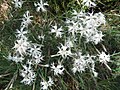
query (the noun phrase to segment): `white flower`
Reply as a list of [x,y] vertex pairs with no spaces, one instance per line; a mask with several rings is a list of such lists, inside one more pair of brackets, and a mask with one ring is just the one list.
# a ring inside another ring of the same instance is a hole
[[83,72],[84,72],[86,68],[90,68],[89,69],[96,77],[97,73],[95,73],[95,65],[94,58],[97,56],[90,56],[89,54],[85,55],[82,55],[82,53],[80,51],[76,53],[74,59],[73,68],[72,69],[73,73],[76,73],[77,71],[82,73]]
[[40,4],[39,2],[35,3],[34,4],[36,8],[37,6],[36,10],[38,13],[41,9],[42,12],[45,12],[46,11],[45,6],[48,6],[48,3],[46,1],[44,4],[43,0],[40,0]]
[[95,24],[98,24],[99,27],[102,23],[103,24],[105,25],[106,22],[104,14],[103,15],[100,11],[99,13],[95,13],[97,14],[93,15],[97,17],[97,23]]
[[30,12],[28,11],[27,10],[23,16],[22,20],[23,20],[21,23],[21,27],[28,27],[28,25],[33,21],[30,19],[34,16],[30,16]]
[[105,52],[103,52],[97,56],[99,56],[99,62],[103,63],[110,71],[112,69],[108,66],[107,62],[110,62],[110,55],[109,54],[107,55],[106,56]]
[[51,33],[55,33],[56,35],[56,37],[60,37],[61,38],[63,33],[61,32],[63,31],[62,27],[58,28],[56,24],[55,26],[52,26]]
[[51,86],[54,84],[54,83],[51,77],[47,77],[49,78],[48,85]]
[[26,39],[28,38],[25,36],[28,32],[27,30],[24,30],[24,27],[21,27],[19,31],[18,28],[16,33],[17,35],[16,34],[17,38],[21,38]]
[[9,53],[8,60],[11,60],[17,63],[20,62],[21,62],[25,59],[22,57],[17,55],[13,56],[10,54]]
[[13,0],[12,3],[15,4],[15,8],[21,8],[23,3],[23,1],[21,0]]
[[96,56],[90,56],[89,53],[86,57],[86,61],[89,66],[90,71],[93,73],[94,77],[97,77],[98,75],[98,74],[95,70],[95,61],[94,60]]
[[106,23],[105,18],[105,17],[101,12],[93,14],[93,12],[91,13],[87,13],[89,14],[85,16],[85,20],[86,18],[85,23],[87,28],[89,28],[96,27],[96,28],[100,26],[101,24],[105,24]]
[[100,30],[99,32],[97,32],[91,37],[91,41],[95,43],[96,44],[97,44],[104,39],[101,38],[104,36]]
[[35,75],[36,76],[34,71],[32,69],[30,63],[27,68],[26,64],[25,66],[24,64],[23,67],[24,69],[20,71],[21,75],[23,78],[24,79],[20,82],[23,83],[26,85],[31,85],[35,79]]
[[63,74],[64,68],[64,66],[60,64],[62,63],[60,62],[59,61],[57,66],[53,63],[51,67],[51,68],[54,72],[55,73],[53,74],[58,76],[60,73],[60,75]]
[[78,12],[75,10],[74,9],[72,15],[74,16],[72,18],[76,20],[81,18],[85,16],[85,13],[81,11],[79,12]]
[[43,59],[41,48],[42,46],[43,45],[33,44],[29,47],[28,52],[28,56],[29,54],[32,58],[32,60],[35,64],[39,64]]
[[65,46],[62,44],[61,43],[61,47],[62,48],[58,47],[59,51],[58,50],[57,54],[63,56],[61,57],[66,58],[67,56],[71,56],[72,54],[70,49],[68,48],[70,47]]
[[[90,40],[90,38],[95,32],[96,31],[92,28],[85,28],[82,30],[80,30],[81,36],[85,37],[87,41],[91,41]],[[87,39],[88,39],[89,40],[87,40]]]
[[16,51],[17,52],[21,55],[26,54],[26,50],[28,49],[29,44],[30,43],[25,40],[21,38],[22,39],[17,40],[14,47],[13,47]]
[[79,22],[75,22],[74,20],[69,20],[71,21],[65,21],[69,24],[67,25],[68,29],[68,33],[71,33],[73,37],[74,35],[75,37],[76,32],[77,34],[79,29],[80,29],[79,24]]
[[47,81],[43,80],[40,84],[41,84],[41,90],[47,90],[48,89],[48,85]]
[[79,58],[75,58],[74,61],[73,68],[72,69],[73,73],[76,73],[76,71],[81,72],[81,73],[85,71],[85,69],[87,66],[87,64],[84,56],[80,55],[82,56],[79,56]]
[[29,51],[31,56],[37,58],[41,53],[41,46],[37,45],[38,44],[33,44],[30,48],[30,50]]
[[48,82],[44,80],[40,83],[41,85],[41,90],[48,90],[48,87],[53,85],[54,84],[52,79],[53,78],[49,77],[48,76],[49,80]]
[[[93,13],[85,13],[81,11],[82,12],[77,12],[75,9],[74,12],[71,14],[73,15],[72,19],[67,19],[66,22],[67,26],[65,27],[68,27],[68,32],[69,34],[70,32],[75,39],[77,34],[78,36],[79,32],[82,38],[83,36],[85,38],[87,43],[89,42],[93,42],[93,43],[97,44],[104,39],[101,38],[105,35],[102,34],[102,31],[98,31],[97,29],[101,26],[99,25],[105,24],[106,20],[105,22],[105,17],[101,12],[93,14],[95,13],[91,12]],[[89,3],[90,5],[91,1],[89,0],[83,0],[84,3]]]
[[101,63],[108,64],[106,63],[110,61],[110,55],[109,54],[107,55],[106,56],[105,52],[103,52],[97,56],[99,56],[99,60]]
[[82,20],[86,22],[83,22],[84,27],[82,30],[82,27],[80,31],[81,35],[82,36],[86,38],[86,42],[95,42],[93,43],[97,44],[104,39],[101,38],[104,36],[101,31],[98,31],[97,29],[100,25],[105,23],[105,19],[104,19],[101,13],[101,17],[103,18],[100,19],[103,19],[103,22],[99,20],[99,16],[98,18],[99,14],[93,14],[93,12],[91,13],[86,14],[84,19],[86,20]]
[[91,7],[96,6],[96,4],[90,0],[83,0],[83,2],[81,4],[85,5],[83,6]]
[[86,28],[91,28],[96,27],[97,19],[98,17],[93,14],[93,12],[91,13],[87,13],[87,15],[85,15],[85,23],[83,24],[86,24]]
[[87,29],[80,32],[82,36],[86,38],[86,42],[92,42],[97,45],[97,44],[103,40],[102,38],[104,35],[103,36],[102,31],[95,30],[97,29],[95,28],[93,29]]
[[71,56],[72,54],[70,48],[71,47],[69,47],[65,45],[65,47],[62,43],[61,45],[61,49],[60,47],[58,47],[59,51],[58,50],[57,54],[53,55],[51,55],[51,57],[60,56],[62,56],[62,58],[67,58],[67,56]]

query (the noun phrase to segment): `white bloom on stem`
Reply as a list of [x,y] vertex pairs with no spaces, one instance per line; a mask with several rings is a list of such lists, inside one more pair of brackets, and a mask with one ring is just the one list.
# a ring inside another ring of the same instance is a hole
[[99,60],[101,63],[108,64],[106,63],[110,61],[110,55],[109,54],[107,55],[106,56],[105,52],[103,52],[99,54]]
[[57,54],[53,55],[51,55],[51,57],[60,56],[62,56],[62,58],[67,58],[67,56],[71,56],[72,55],[70,47],[69,47],[66,45],[61,44],[61,47],[58,47],[59,51],[58,50]]
[[74,62],[72,70],[74,74],[75,73],[77,72],[77,71],[82,73],[83,71],[84,73],[86,66],[87,68],[87,64],[84,56],[80,55],[82,54],[80,52],[78,56],[80,56],[78,58],[74,58]]
[[96,22],[98,23],[96,23],[99,27],[102,23],[103,24],[105,25],[106,21],[105,19],[105,15],[100,12],[93,15],[97,17]]
[[84,17],[85,15],[85,13],[81,11],[79,12],[78,12],[75,10],[74,9],[72,15],[74,16],[72,18],[76,20],[77,20]]
[[83,0],[83,2],[81,4],[88,7],[92,7],[96,6],[96,4],[90,0]]
[[84,24],[86,24],[85,28],[86,27],[87,28],[91,28],[98,27],[98,25],[96,25],[97,21],[98,16],[97,18],[97,16],[92,13],[94,12],[90,13],[87,13],[85,16],[85,20]]
[[21,0],[13,0],[12,2],[15,6],[15,8],[21,8],[22,7],[23,1]]
[[104,36],[100,30],[99,32],[97,32],[91,37],[91,41],[95,43],[97,45],[100,41],[104,40],[101,38]]
[[82,36],[86,38],[86,42],[92,42],[97,45],[97,44],[103,40],[102,38],[104,35],[103,36],[102,31],[99,31],[95,29],[88,29],[81,31],[81,35],[84,35]]
[[30,16],[30,12],[28,11],[27,10],[23,16],[21,24],[21,27],[28,27],[28,25],[32,22],[31,18],[34,16]]
[[41,49],[42,45],[34,44],[33,44],[29,47],[28,51],[28,55],[30,55],[31,56],[33,61],[35,64],[39,64],[43,59],[44,56],[42,56],[42,50]]
[[51,86],[54,84],[54,83],[51,77],[47,77],[49,78],[48,85]]
[[24,54],[26,54],[26,50],[28,49],[29,43],[28,41],[21,38],[22,39],[17,40],[14,47],[12,48],[16,50],[16,52],[17,52],[22,56]]
[[51,68],[54,72],[54,75],[58,75],[56,76],[63,74],[64,68],[64,66],[60,63],[62,62],[58,62],[58,65],[55,65],[53,62]]
[[40,0],[40,2],[34,3],[35,7],[37,7],[36,10],[38,12],[41,10],[43,12],[47,11],[46,10],[45,6],[49,6],[47,2],[44,3],[43,0]]
[[75,36],[76,33],[77,35],[79,28],[80,30],[79,23],[80,22],[76,22],[73,20],[69,21],[65,21],[70,23],[67,25],[68,29],[68,33],[71,33],[73,37],[74,36]]
[[91,13],[87,13],[89,14],[85,16],[85,23],[87,28],[93,28],[91,27],[95,28],[94,27],[96,28],[100,26],[101,24],[105,24],[106,23],[105,18],[105,17],[101,12],[93,14],[93,12]]
[[85,21],[84,19],[85,22],[83,22],[84,28],[80,30],[81,36],[85,37],[86,38],[86,42],[92,42],[96,44],[97,44],[104,39],[101,38],[105,35],[103,35],[102,32],[103,31],[98,31],[97,28],[102,24],[104,24],[105,20],[102,15],[101,15],[103,19],[103,22],[99,21],[99,17],[98,19],[99,14],[93,14],[93,12],[91,13],[86,14],[85,19],[84,17]]
[[58,50],[57,55],[60,55],[64,58],[68,57],[66,56],[71,56],[72,54],[70,48],[65,45],[61,44],[61,47],[58,47],[59,51]]
[[35,79],[35,75],[36,77],[34,70],[33,72],[32,68],[30,64],[27,65],[29,66],[23,65],[23,70],[20,71],[21,75],[23,78],[24,79],[20,82],[23,83],[26,85],[31,85]]
[[48,85],[47,81],[43,80],[40,84],[41,84],[41,90],[48,90]]
[[99,57],[99,62],[104,63],[102,64],[106,65],[106,67],[110,70],[112,69],[108,66],[107,62],[110,62],[110,55],[109,54],[107,55],[106,56],[105,52],[103,52],[98,55]]
[[48,90],[48,87],[52,86],[54,83],[51,77],[47,77],[50,79],[47,81],[43,80],[40,84],[41,84],[41,90]]
[[89,53],[86,57],[86,61],[89,66],[88,68],[90,69],[94,76],[95,77],[99,76],[98,75],[98,74],[95,70],[95,61],[94,60],[96,56],[90,56]]
[[[92,28],[85,28],[82,30],[80,30],[81,36],[85,37],[87,41],[91,41],[90,40],[91,36],[95,33],[95,30]],[[88,39],[89,40],[87,40],[87,39]]]
[[27,37],[25,35],[29,32],[26,30],[24,30],[24,27],[21,27],[19,31],[18,28],[16,34],[17,34],[16,37],[20,39],[20,38],[27,39]]
[[80,51],[76,53],[74,59],[73,68],[72,69],[73,73],[76,73],[77,71],[83,73],[81,72],[85,72],[85,69],[89,68],[87,69],[91,70],[89,71],[93,73],[96,78],[97,76],[97,72],[95,72],[95,64],[94,60],[96,56],[90,56],[89,54],[85,55],[82,55],[82,53]]
[[34,44],[30,47],[29,48],[29,52],[31,56],[36,58],[40,55],[38,54],[41,54],[41,48],[42,46],[35,44]]
[[20,62],[21,62],[25,59],[21,56],[15,55],[12,56],[10,53],[8,56],[8,60],[11,60],[17,63]]
[[63,31],[62,27],[58,28],[56,23],[53,27],[52,25],[51,32],[49,33],[55,33],[56,35],[56,37],[60,37],[61,38],[63,33],[61,32]]

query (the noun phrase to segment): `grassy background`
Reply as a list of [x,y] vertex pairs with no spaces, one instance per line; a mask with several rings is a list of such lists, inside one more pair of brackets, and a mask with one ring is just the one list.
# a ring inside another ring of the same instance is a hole
[[[36,42],[36,35],[40,35],[38,34],[43,32],[41,31],[44,28],[47,32],[49,25],[49,23],[52,22],[56,21],[60,22],[62,20],[64,21],[65,17],[64,13],[69,13],[73,8],[78,9],[80,8],[76,1],[77,0],[50,0],[48,1],[50,6],[46,8],[48,9],[48,10],[47,14],[39,13],[39,14],[34,12],[36,8],[31,8],[29,7],[34,7],[33,2],[38,0],[23,0],[28,2],[24,4],[24,5],[22,9],[17,10],[13,8],[13,4],[11,7],[11,0],[7,0],[6,2],[2,0],[0,0],[0,5],[4,5],[0,7],[0,12],[1,10],[0,17],[0,90],[4,90],[9,84],[11,80],[15,80],[12,90],[32,90],[34,86],[24,86],[26,85],[20,83],[20,79],[21,81],[22,79],[19,75],[15,76],[17,72],[18,73],[19,73],[18,69],[18,65],[17,65],[13,62],[6,60],[7,59],[3,56],[7,56],[11,49],[14,45],[14,41],[16,40],[15,33],[16,29],[19,28],[20,22],[21,21],[17,18],[21,18],[23,14],[26,10],[28,10],[35,16],[33,24],[29,26],[29,29],[31,33],[31,38],[33,42]],[[105,33],[105,35],[103,43],[107,49],[107,50],[110,54],[117,53],[111,58],[113,62],[114,63],[109,63],[110,67],[112,67],[112,72],[108,71],[104,66],[100,65],[96,68],[97,72],[99,72],[100,73],[97,79],[95,80],[91,77],[89,73],[85,73],[81,74],[77,73],[76,76],[74,75],[71,76],[69,73],[65,73],[64,75],[59,77],[59,78],[56,82],[56,86],[53,86],[54,90],[120,90],[120,4],[119,0],[99,0],[97,1],[98,7],[93,9],[97,12],[101,11],[105,14],[107,22],[106,26],[102,27],[103,29],[103,33]],[[46,51],[56,52],[56,50],[52,51],[54,47],[53,45],[57,45],[58,42],[54,39],[53,41],[52,37],[53,39],[52,35],[51,38],[47,37],[46,36],[47,44],[46,42],[44,43],[46,47],[44,51],[48,50]],[[36,90],[39,90],[39,80],[35,82],[36,84]],[[38,70],[38,72],[42,73],[44,76],[46,73],[46,71],[42,70]],[[92,48],[92,45],[88,45],[88,48],[90,48],[90,50],[94,50],[94,48]],[[96,47],[100,49],[102,45],[97,45]],[[65,66],[68,70],[70,63]],[[45,22],[41,21],[44,19],[48,20]],[[44,52],[44,54],[49,54],[48,52]],[[8,7],[6,8],[2,7],[4,6]],[[47,60],[50,57],[46,57]],[[45,32],[44,33],[48,34],[49,33]],[[90,11],[91,9],[87,10]],[[76,87],[79,86],[80,88]],[[14,17],[11,16],[14,15]],[[5,5],[2,4],[4,3]]]

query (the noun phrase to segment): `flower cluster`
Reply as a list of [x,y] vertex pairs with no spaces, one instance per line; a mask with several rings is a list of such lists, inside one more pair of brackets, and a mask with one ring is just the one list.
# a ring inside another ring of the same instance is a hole
[[25,78],[20,82],[23,83],[26,85],[31,85],[35,79],[35,73],[32,69],[31,62],[30,63],[28,60],[27,65],[21,65],[23,66],[23,70],[20,71],[22,77]]
[[[8,59],[21,64],[23,68],[23,70],[21,70],[20,74],[23,78],[24,79],[20,82],[25,84],[27,85],[31,85],[35,79],[36,74],[35,74],[33,66],[37,65],[43,60],[42,49],[41,51],[42,45],[42,44],[40,45],[36,43],[31,43],[33,42],[29,41],[28,34],[29,30],[28,32],[28,28],[27,30],[29,24],[31,24],[32,20],[30,19],[34,16],[30,16],[30,12],[28,11],[27,10],[23,16],[20,28],[20,29],[21,30],[17,29],[16,36],[17,39],[13,48],[14,52],[9,54]],[[23,65],[23,62],[25,62],[27,63]],[[26,59],[29,57],[31,59]]]
[[[44,74],[42,75],[41,76],[38,70],[42,71],[41,67],[50,68],[49,69],[49,75],[57,76],[64,75],[65,70],[65,65],[62,65],[65,60],[68,61],[72,62],[70,70],[75,74],[76,72],[83,73],[87,71],[90,71],[95,77],[99,76],[95,69],[96,63],[97,62],[104,64],[107,68],[111,70],[107,63],[108,62],[110,61],[110,54],[106,55],[104,51],[101,53],[92,55],[87,51],[83,53],[81,47],[81,43],[91,43],[96,45],[100,43],[103,39],[103,34],[101,30],[99,30],[99,26],[106,24],[105,17],[101,12],[96,13],[92,12],[93,13],[86,12],[83,10],[79,11],[73,10],[72,14],[68,15],[71,17],[67,17],[62,25],[58,23],[60,22],[55,21],[55,23],[50,23],[49,26],[48,32],[46,31],[48,35],[44,35],[44,29],[42,33],[43,34],[36,36],[39,37],[35,40],[39,40],[38,43],[33,42],[29,37],[29,26],[30,24],[31,26],[34,19],[33,17],[28,10],[23,14],[23,18],[21,18],[21,22],[20,29],[16,29],[16,39],[14,47],[12,48],[13,52],[9,53],[8,59],[15,62],[16,63],[21,65],[20,74],[23,78],[24,79],[20,82],[25,84],[26,85],[31,85],[35,81],[37,76],[40,76],[41,80],[40,85],[41,83],[41,90],[46,90],[54,84],[54,80],[50,77],[48,77],[49,79],[47,82],[43,77]],[[51,51],[46,55],[48,47],[45,46],[43,42],[47,42],[45,38],[50,36],[52,35],[56,40],[61,41],[57,45],[59,46],[55,46],[58,50],[55,54],[51,55]],[[35,6],[37,12],[47,12],[47,9],[44,7],[50,5],[46,2],[43,2],[43,0],[40,0],[40,2],[34,2],[34,6]],[[90,7],[96,6],[96,4],[90,0],[83,0],[82,5],[89,8]],[[21,0],[13,0],[13,5],[14,3],[16,8],[22,8],[23,1]],[[44,54],[43,52],[43,48],[47,48],[45,52]],[[48,61],[44,59],[48,58],[49,57],[50,62]],[[46,62],[49,62],[49,63],[46,64]],[[57,40],[60,39],[62,40]]]
[[[62,47],[58,47],[59,52],[58,50],[57,54],[53,55],[50,56],[53,57],[62,57],[63,60],[72,58],[71,59],[73,60],[73,67],[72,69],[73,73],[76,73],[77,71],[82,73],[88,70],[93,73],[93,74],[96,78],[98,74],[95,69],[95,63],[98,61],[105,64],[107,68],[111,70],[107,63],[110,59],[110,56],[105,54],[104,52],[98,55],[89,55],[88,53],[84,55],[82,53],[80,49],[77,48],[80,48],[78,43],[79,43],[80,39],[84,40],[82,42],[88,43],[91,42],[96,45],[100,43],[103,39],[102,39],[104,35],[103,35],[101,30],[99,30],[99,28],[101,25],[105,25],[106,22],[105,17],[101,12],[96,13],[92,12],[93,13],[86,12],[82,10],[79,12],[78,12],[75,10],[73,10],[73,11],[70,18],[67,18],[65,22],[65,26],[67,28],[66,34],[66,37],[65,35],[63,31],[65,31],[66,29],[64,30],[63,30],[60,28],[60,30],[58,29],[56,23],[55,26],[51,26],[55,28],[53,29],[51,29],[51,33],[53,33],[53,30],[56,34],[55,38],[57,36],[59,35],[57,34],[58,32],[60,36],[63,34],[66,38],[65,37],[65,42],[64,44],[60,44],[61,46]],[[91,0],[83,0],[82,5],[83,3],[83,6],[91,7],[96,5],[95,3],[90,1]],[[59,71],[57,67],[56,68],[55,70]],[[55,74],[59,73],[55,71],[56,72]],[[61,27],[65,27],[63,26],[59,26]],[[64,38],[62,37],[60,37],[60,38]],[[55,66],[54,67],[55,69]]]
[[96,57],[97,56],[90,56],[89,54],[87,55],[82,55],[82,54],[79,50],[79,52],[76,53],[78,54],[75,54],[74,62],[72,70],[75,74],[77,71],[83,73],[81,72],[85,72],[85,68],[86,70],[87,68],[91,70],[90,71],[95,75],[93,76],[97,77],[97,72],[95,70],[95,61],[94,61]]
[[97,44],[104,39],[101,38],[105,35],[103,35],[101,30],[100,32],[98,29],[98,27],[99,27],[103,24],[105,24],[105,18],[103,14],[101,12],[93,14],[93,12],[91,13],[85,13],[81,11],[82,12],[78,12],[74,10],[72,19],[68,19],[66,22],[68,29],[68,33],[69,33],[73,34],[71,35],[75,37],[75,35],[80,33],[82,38],[83,36],[86,40],[86,42],[92,42],[96,44]]

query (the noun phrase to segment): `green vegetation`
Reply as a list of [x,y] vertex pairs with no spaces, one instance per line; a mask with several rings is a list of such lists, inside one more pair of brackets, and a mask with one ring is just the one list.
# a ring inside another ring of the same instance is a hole
[[[96,0],[97,7],[93,7],[89,8],[85,7],[83,8],[81,2],[82,4],[82,0],[47,0],[49,5],[44,7],[46,7],[47,11],[45,12],[36,12],[35,5],[34,7],[34,2],[38,2],[40,0],[23,0],[24,2],[22,8],[16,9],[12,3],[10,2],[14,0],[1,0],[0,3],[0,90],[40,90],[40,82],[42,81],[41,77],[46,80],[48,81],[48,76],[50,76],[54,79],[54,83],[56,83],[52,86],[48,88],[51,90],[120,90],[120,4],[119,0]],[[101,52],[106,49],[108,55],[109,53],[110,55],[110,60],[111,60],[108,64],[112,70],[109,70],[105,65],[98,62],[95,65],[95,70],[99,73],[97,77],[95,77],[89,69],[86,70],[85,73],[76,72],[75,74],[72,72],[70,68],[72,67],[73,62],[71,57],[68,58],[70,59],[65,59],[65,61],[61,64],[63,64],[65,68],[64,73],[63,75],[56,76],[55,77],[53,71],[51,74],[51,70],[50,67],[45,68],[40,64],[33,66],[34,70],[37,74],[36,79],[32,84],[31,86],[21,83],[23,77],[20,75],[23,63],[28,62],[24,60],[22,64],[14,62],[11,60],[6,59],[11,51],[13,55],[15,53],[14,52],[13,48],[15,44],[17,39],[16,34],[16,29],[19,29],[22,21],[23,15],[27,10],[29,10],[31,16],[35,16],[32,18],[33,22],[29,24],[28,29],[28,38],[32,43],[43,44],[42,53],[44,57],[44,61],[41,63],[44,65],[54,63],[52,62],[58,63],[58,60],[61,60],[62,57],[58,57],[58,56],[51,59],[51,55],[53,55],[57,53],[58,52],[58,48],[56,47],[60,46],[60,43],[64,43],[64,41],[69,34],[67,34],[67,29],[64,24],[67,19],[72,18],[71,14],[73,10],[80,11],[82,7],[82,9],[86,12],[92,12],[96,13],[101,12],[105,15],[106,20],[106,24],[99,27],[99,29],[103,31],[104,36],[102,41],[96,45],[92,43],[85,43],[85,38],[78,38],[79,40],[80,41],[75,43],[79,45],[77,46],[76,44],[76,47],[72,49],[74,53],[76,49],[78,50],[82,50],[83,54],[98,55],[97,49]],[[50,27],[57,23],[59,27],[62,25],[64,29],[64,33],[66,33],[63,38],[57,38],[53,35],[49,33]],[[43,34],[45,36],[44,40],[39,40],[38,36]],[[9,88],[12,87],[11,89]]]

